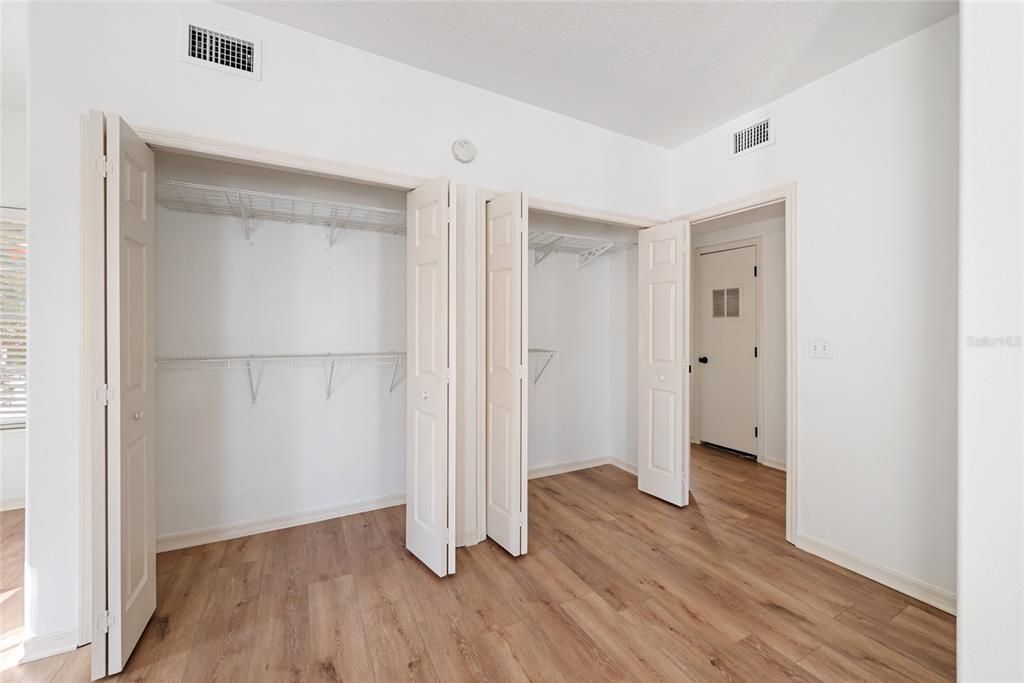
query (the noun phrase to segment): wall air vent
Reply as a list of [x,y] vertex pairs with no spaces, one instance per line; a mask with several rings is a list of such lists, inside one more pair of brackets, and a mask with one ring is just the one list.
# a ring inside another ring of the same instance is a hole
[[768,118],[733,133],[733,155],[740,155],[771,144],[774,142],[774,138],[770,122]]
[[186,21],[183,25],[183,38],[184,42],[182,58],[186,61],[219,70],[256,79],[260,79],[260,63],[261,51],[259,41],[241,37],[191,23]]

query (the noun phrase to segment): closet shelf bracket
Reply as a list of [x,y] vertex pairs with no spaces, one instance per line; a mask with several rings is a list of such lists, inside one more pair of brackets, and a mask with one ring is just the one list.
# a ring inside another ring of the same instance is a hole
[[614,246],[614,242],[607,242],[583,252],[577,255],[577,270],[582,268],[608,251]]
[[262,378],[262,370],[254,377],[254,371],[252,363],[250,362],[245,365],[246,368],[251,399],[251,403],[256,406],[259,388]]
[[563,241],[564,237],[558,237],[546,244],[534,248],[534,266],[538,265],[549,256],[556,251],[559,243]]
[[549,349],[538,349],[529,349],[529,358],[535,361],[535,369],[533,375],[533,384],[537,384],[552,360],[558,357],[557,352]]

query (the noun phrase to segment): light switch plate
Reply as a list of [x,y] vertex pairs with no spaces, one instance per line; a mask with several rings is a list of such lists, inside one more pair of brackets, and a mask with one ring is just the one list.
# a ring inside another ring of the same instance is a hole
[[834,359],[834,346],[831,338],[819,338],[809,338],[809,355],[811,358],[824,359]]

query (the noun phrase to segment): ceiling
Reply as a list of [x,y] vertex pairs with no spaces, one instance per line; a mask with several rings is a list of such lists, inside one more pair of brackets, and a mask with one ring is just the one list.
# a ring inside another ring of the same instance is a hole
[[393,2],[243,1],[226,4],[395,60],[665,147],[673,147],[957,12],[957,2],[907,1],[731,2]]

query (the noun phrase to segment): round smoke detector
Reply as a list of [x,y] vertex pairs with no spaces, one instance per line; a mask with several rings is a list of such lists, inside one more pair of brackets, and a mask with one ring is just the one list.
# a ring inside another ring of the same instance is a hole
[[462,163],[469,163],[475,159],[476,153],[475,145],[469,139],[458,139],[453,143],[451,148],[453,156],[456,160]]

